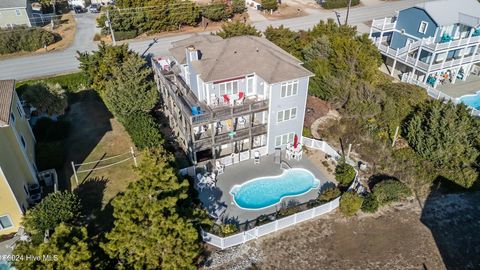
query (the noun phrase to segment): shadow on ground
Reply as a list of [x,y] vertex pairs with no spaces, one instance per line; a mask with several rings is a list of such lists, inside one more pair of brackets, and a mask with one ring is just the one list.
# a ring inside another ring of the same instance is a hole
[[[438,183],[442,182],[442,185],[448,184],[450,191],[452,183],[445,183],[445,181],[437,181],[425,202],[422,211],[420,220],[424,225],[430,229],[442,258],[447,269],[480,269],[480,192],[467,192],[448,194],[441,194],[443,187]],[[458,186],[455,190],[462,190]]]
[[[85,90],[79,92],[70,94],[69,99],[70,106],[65,118],[70,124],[70,133],[66,141],[65,165],[63,171],[59,173],[59,177],[64,180],[59,182],[60,189],[64,189],[71,190],[71,185],[70,180],[73,174],[71,162],[79,163],[83,162],[98,144],[107,132],[112,130],[110,119],[113,117],[104,104],[98,95],[94,90]],[[88,179],[88,176],[83,175],[79,175],[79,183]]]

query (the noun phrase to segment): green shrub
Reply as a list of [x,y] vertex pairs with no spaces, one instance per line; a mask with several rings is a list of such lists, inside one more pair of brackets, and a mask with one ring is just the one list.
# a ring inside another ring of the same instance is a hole
[[[323,8],[328,9],[343,8],[348,7],[349,0],[327,0],[321,4]],[[352,0],[351,5],[351,6],[355,6],[359,4],[360,2],[360,0]]]
[[410,188],[400,181],[391,179],[392,180],[386,180],[379,183],[374,186],[373,192],[379,204],[379,205],[383,205],[402,200],[412,195]]
[[353,216],[361,207],[363,202],[363,198],[359,196],[356,192],[352,192],[350,191],[343,194],[340,200],[340,204],[339,208],[342,213],[346,216]]
[[11,29],[0,30],[0,54],[8,54],[23,51],[35,51],[39,49],[54,43],[60,40],[62,38],[57,34],[53,33],[40,28],[16,27],[13,30]]
[[335,169],[335,178],[339,184],[343,186],[347,186],[354,180],[355,176],[356,173],[354,168],[350,165],[346,163],[346,161],[342,158],[338,163]]
[[45,78],[38,80],[30,80],[19,82],[16,85],[17,91],[20,96],[27,89],[29,85],[33,85],[42,82],[49,84],[58,84],[67,92],[76,92],[80,90],[84,90],[88,85],[88,80],[86,76],[85,76],[83,72],[74,73]]
[[136,112],[126,117],[122,122],[126,130],[129,134],[133,142],[138,149],[142,149],[159,146],[159,145],[163,144],[163,140],[159,130],[159,126],[158,125],[150,114],[143,112]]
[[362,204],[361,209],[364,212],[369,213],[373,213],[377,211],[378,210],[379,204],[375,195],[371,193],[369,193],[364,199]]
[[64,89],[58,84],[47,83],[40,81],[39,83],[27,86],[25,90],[22,94],[22,98],[29,104],[35,107],[39,114],[46,114],[51,116],[56,115],[63,115],[65,111],[68,106],[68,102],[66,93]]
[[231,2],[232,8],[234,13],[242,13],[246,11],[247,9],[245,5],[245,0],[232,0]]
[[341,195],[341,191],[336,187],[330,187],[332,188],[328,188],[323,191],[318,198],[319,201],[322,202],[328,202],[333,200]]
[[48,142],[59,141],[65,139],[68,135],[70,124],[68,121],[61,120],[55,121],[49,118],[45,117],[38,120],[33,128],[33,131],[37,142]]
[[312,138],[313,137],[311,132],[310,128],[304,127],[302,133],[303,136],[308,138]]
[[222,235],[225,236],[231,235],[236,233],[238,231],[238,227],[234,224],[222,224],[220,228],[221,232]]
[[36,151],[36,164],[39,170],[45,170],[54,168],[58,169],[62,169],[64,165],[65,161],[65,146],[63,141],[58,141],[54,142],[39,142],[35,145]]
[[131,30],[133,31],[117,31],[113,34],[115,34],[115,39],[118,41],[129,39],[133,39],[133,38],[137,37],[137,31],[135,30]]
[[301,211],[302,211],[302,206],[300,205],[297,205],[293,206],[286,206],[282,208],[278,211],[278,216],[280,217],[284,217],[292,215]]

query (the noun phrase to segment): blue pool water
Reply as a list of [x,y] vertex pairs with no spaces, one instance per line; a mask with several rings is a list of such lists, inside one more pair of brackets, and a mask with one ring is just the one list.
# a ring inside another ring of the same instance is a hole
[[281,175],[275,176],[256,178],[244,183],[241,185],[236,185],[231,189],[230,193],[233,197],[235,202],[239,207],[247,209],[259,209],[271,206],[280,202],[284,197],[291,196],[296,196],[307,192],[314,188],[318,187],[320,183],[310,171],[303,169],[294,168],[289,170],[284,171]]
[[8,270],[13,269],[10,267],[10,263],[9,263],[5,261],[0,260],[0,270]]
[[460,97],[460,101],[465,104],[478,110],[480,110],[480,92],[479,90],[476,94],[472,95],[467,95]]

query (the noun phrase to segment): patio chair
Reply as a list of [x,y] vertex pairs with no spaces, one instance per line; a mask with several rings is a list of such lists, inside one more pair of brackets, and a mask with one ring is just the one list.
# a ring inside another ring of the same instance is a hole
[[237,103],[239,104],[243,104],[245,97],[245,93],[243,92],[239,92],[238,94],[238,98]]
[[255,151],[254,156],[254,164],[260,164],[260,153],[257,151]]

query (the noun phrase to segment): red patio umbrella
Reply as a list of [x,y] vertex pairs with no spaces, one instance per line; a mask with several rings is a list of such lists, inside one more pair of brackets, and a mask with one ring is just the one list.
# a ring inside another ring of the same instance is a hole
[[294,149],[296,149],[298,145],[298,137],[296,133],[294,136]]

